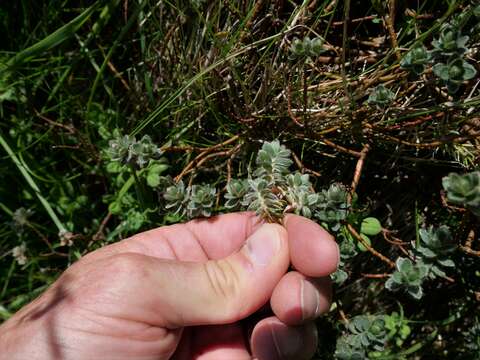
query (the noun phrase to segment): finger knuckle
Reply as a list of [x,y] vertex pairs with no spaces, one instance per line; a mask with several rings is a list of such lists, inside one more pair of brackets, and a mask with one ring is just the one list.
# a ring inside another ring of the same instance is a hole
[[122,278],[128,277],[132,277],[137,276],[142,269],[143,260],[141,255],[133,253],[121,253],[113,256],[109,258],[107,263],[104,269],[105,272],[115,275]]
[[207,261],[203,266],[209,285],[216,297],[221,298],[226,305],[236,302],[239,296],[240,290],[240,279],[234,266],[228,260],[218,260],[216,261]]

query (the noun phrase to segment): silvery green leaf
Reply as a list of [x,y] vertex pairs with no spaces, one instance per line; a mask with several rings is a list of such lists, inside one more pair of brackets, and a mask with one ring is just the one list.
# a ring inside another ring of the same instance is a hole
[[421,286],[417,286],[413,287],[409,287],[408,289],[408,292],[413,298],[418,300],[422,298],[423,294],[423,290]]
[[475,76],[477,72],[475,68],[470,64],[465,62],[463,65],[463,71],[464,69],[463,76],[463,80],[469,80],[475,77]]
[[190,190],[190,194],[189,201],[187,205],[187,212],[190,218],[203,217],[208,217],[211,215],[216,199],[216,189],[212,186],[208,184],[203,185],[192,185]]
[[385,286],[388,290],[393,291],[397,290],[399,287],[399,286],[398,282],[394,282],[396,281],[391,277],[385,282]]
[[435,75],[436,75],[441,79],[445,81],[447,81],[449,78],[449,69],[447,65],[442,63],[437,63],[439,64],[435,64],[432,69]]
[[274,184],[284,181],[284,176],[288,174],[290,165],[294,162],[290,159],[291,152],[277,140],[270,142],[265,142],[258,154],[256,160],[257,168],[254,173],[254,177],[262,177]]
[[399,283],[403,283],[404,279],[402,272],[398,271],[397,271],[393,273],[390,278],[395,282],[401,284]]
[[245,196],[242,202],[242,206],[247,206],[247,210],[254,211],[263,218],[269,221],[275,221],[281,218],[283,210],[285,206],[285,202],[272,192],[268,182],[262,178],[258,178],[254,179],[248,179],[249,187],[249,191]]
[[413,264],[411,260],[407,258],[405,258],[399,257],[396,262],[396,266],[399,272],[408,273],[412,271],[413,267]]
[[455,265],[454,261],[450,259],[439,259],[438,262],[441,265],[447,267],[454,267]]
[[225,199],[227,199],[225,206],[230,209],[239,209],[242,207],[242,203],[244,198],[247,193],[249,188],[249,184],[247,180],[232,179],[226,186],[226,190]]
[[445,277],[446,275],[446,274],[443,270],[436,266],[432,266],[430,269],[433,274],[440,277]]
[[173,209],[175,214],[181,215],[185,215],[186,211],[186,206],[188,201],[189,195],[189,189],[186,188],[184,183],[181,181],[178,183],[170,186],[164,191],[163,197],[166,201],[165,208],[168,209]]

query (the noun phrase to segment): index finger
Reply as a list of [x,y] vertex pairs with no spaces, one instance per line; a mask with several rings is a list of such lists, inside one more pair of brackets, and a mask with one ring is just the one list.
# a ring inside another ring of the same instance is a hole
[[[200,219],[181,224],[161,227],[147,231],[103,248],[87,255],[83,261],[94,260],[103,257],[126,252],[138,253],[164,259],[198,262],[223,258],[240,249],[246,240],[263,222],[252,212],[240,212],[215,216],[207,219]],[[338,263],[339,257],[338,247],[330,234],[313,221],[297,215],[287,215],[283,222],[288,234],[291,263],[298,271],[308,276],[318,277],[327,275],[335,271]]]
[[292,265],[300,272],[305,275],[313,277],[321,277],[326,276],[336,271],[340,258],[340,254],[338,246],[332,235],[331,235],[318,224],[311,220],[297,215],[290,214],[285,217],[284,224],[288,233],[290,256]]

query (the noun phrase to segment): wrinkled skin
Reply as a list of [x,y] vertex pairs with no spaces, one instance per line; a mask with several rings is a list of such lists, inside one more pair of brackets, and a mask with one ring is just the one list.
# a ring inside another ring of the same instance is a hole
[[310,220],[294,215],[287,216],[283,224],[261,224],[252,213],[236,213],[151,230],[90,253],[72,266],[41,296],[26,306],[0,327],[0,359],[214,359],[310,359],[317,345],[316,331],[312,321],[330,308],[331,288],[327,276],[336,269],[338,262],[338,247],[330,235]]

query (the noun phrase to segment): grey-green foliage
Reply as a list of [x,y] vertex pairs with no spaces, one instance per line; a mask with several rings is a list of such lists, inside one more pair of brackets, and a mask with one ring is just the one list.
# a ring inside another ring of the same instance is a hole
[[363,349],[355,338],[351,338],[347,336],[342,336],[337,339],[335,354],[335,358],[341,360],[364,360],[367,358],[365,350]]
[[437,39],[432,40],[433,52],[438,55],[442,56],[461,55],[467,51],[466,45],[469,39],[469,36],[462,36],[461,32],[455,27],[451,25],[446,25],[443,29]]
[[402,59],[400,63],[400,66],[408,70],[417,75],[419,75],[423,73],[427,64],[431,61],[431,55],[424,45],[418,45],[410,50]]
[[475,77],[476,71],[474,67],[463,59],[459,57],[450,59],[447,63],[438,63],[433,66],[433,70],[434,74],[438,76],[446,85],[450,93],[454,93],[458,91],[459,87],[464,81],[469,80]]
[[[270,222],[280,222],[284,214],[289,212],[318,220],[328,226],[330,230],[337,231],[342,221],[346,219],[348,207],[347,202],[347,190],[339,184],[332,184],[329,189],[316,193],[308,175],[289,171],[292,164],[291,152],[277,140],[263,143],[255,162],[256,167],[249,175],[248,179],[232,179],[226,184],[225,202],[224,207],[230,210],[247,210],[255,212],[264,219]],[[171,183],[163,193],[163,198],[166,202],[165,208],[173,210],[174,214],[191,218],[202,216],[210,216],[215,206],[215,188],[209,185],[197,186],[187,186],[181,181],[177,183]]]
[[285,175],[289,173],[289,168],[292,163],[291,157],[291,152],[277,140],[270,142],[265,142],[258,154],[256,160],[257,169],[254,171],[253,175],[258,178],[263,178],[269,182],[269,183],[276,184],[284,181]]
[[450,258],[452,253],[456,250],[456,243],[447,226],[442,225],[441,227],[435,228],[431,227],[427,229],[419,229],[420,240],[419,244],[415,248],[421,258],[423,263],[429,268],[429,277],[433,278],[437,276],[446,277],[445,269],[449,268],[453,268],[455,265],[452,259]]
[[383,108],[386,107],[391,104],[395,97],[395,95],[391,90],[387,88],[382,84],[381,84],[376,87],[373,90],[368,99],[369,104],[373,104]]
[[346,281],[349,276],[345,268],[347,261],[354,257],[358,254],[357,247],[350,237],[345,233],[349,231],[344,227],[342,231],[338,234],[337,238],[342,239],[339,245],[340,255],[340,259],[338,267],[336,271],[331,275],[331,279],[338,285],[340,285]]
[[181,179],[180,181],[167,187],[162,197],[166,200],[165,209],[173,209],[173,214],[188,217],[186,218],[206,217],[210,216],[214,207],[216,198],[216,189],[212,186],[208,184],[202,185],[185,186],[184,182]]
[[468,209],[473,212],[476,216],[480,216],[480,171],[475,171],[463,175],[455,173],[452,173],[442,179],[442,184],[447,193],[447,197],[448,201],[454,204],[466,207]]
[[188,217],[192,218],[201,217],[210,217],[215,203],[216,197],[216,189],[212,186],[208,184],[204,185],[192,185],[190,189],[188,205],[187,204]]
[[224,206],[229,209],[236,210],[240,209],[243,205],[243,199],[247,193],[249,189],[249,185],[248,180],[244,179],[232,179],[226,186],[226,192],[225,197],[226,201]]
[[270,183],[264,178],[248,179],[249,190],[244,197],[242,203],[248,211],[254,211],[268,221],[274,222],[277,219],[281,218],[283,210],[285,206],[285,200],[280,196],[272,192],[272,183]]
[[290,58],[293,59],[309,57],[315,57],[326,51],[324,47],[324,41],[321,37],[317,37],[311,40],[307,35],[303,40],[296,38],[292,41],[292,44],[290,48]]
[[187,191],[187,188],[181,179],[178,183],[168,186],[164,192],[163,197],[166,201],[165,208],[171,210],[175,211],[173,213],[183,216],[186,215],[186,205],[188,204],[189,192],[191,191]]
[[340,185],[334,184],[329,189],[316,193],[313,188],[308,175],[289,171],[292,164],[291,152],[277,140],[263,144],[257,156],[255,169],[248,180],[239,180],[233,179],[227,184],[225,197],[226,201],[225,207],[235,209],[245,209],[253,211],[268,221],[280,221],[284,213],[291,212],[307,217],[316,219],[336,227],[338,222],[345,219],[348,210],[347,201],[347,191]]
[[347,218],[348,210],[348,203],[347,201],[348,193],[346,189],[343,185],[334,183],[329,188],[318,193],[318,201],[315,210],[315,218],[316,218],[327,226],[329,230],[336,232],[340,229],[342,222]]
[[408,258],[399,257],[396,262],[396,270],[385,283],[385,287],[389,290],[393,291],[402,290],[406,292],[415,299],[420,299],[423,295],[422,285],[428,274],[429,268],[420,261],[415,263]]
[[461,33],[461,21],[454,22],[444,25],[438,37],[431,41],[432,51],[428,51],[423,44],[417,45],[408,52],[403,58],[400,63],[402,67],[417,75],[422,74],[428,64],[435,61],[435,63],[432,68],[433,72],[447,88],[450,93],[456,93],[463,82],[474,78],[477,72],[475,68],[464,59],[465,55],[468,50],[467,45],[469,37]]
[[29,222],[29,218],[33,215],[33,211],[30,209],[26,209],[22,207],[20,207],[13,212],[12,216],[12,220],[11,224],[16,233],[19,237],[23,234],[24,231],[26,226],[28,226]]
[[291,152],[277,140],[270,142],[265,142],[258,153],[255,163],[257,167],[252,174],[254,176],[245,181],[233,179],[227,184],[225,197],[227,201],[225,205],[227,208],[244,209],[254,211],[268,221],[279,221],[282,217],[284,212],[291,212],[311,218],[319,203],[319,197],[314,191],[308,175],[297,172],[291,173],[289,168],[292,164]]
[[370,351],[380,351],[384,349],[385,344],[387,337],[387,330],[385,324],[385,320],[383,315],[360,315],[351,319],[347,326],[348,333],[337,340],[335,356],[338,359],[363,359],[367,358],[366,354]]
[[319,200],[319,194],[314,193],[308,175],[297,173],[286,175],[286,198],[288,202],[297,213],[303,216],[310,218],[312,217],[312,209],[318,208]]
[[145,135],[138,141],[134,136],[126,135],[120,136],[117,132],[115,139],[109,141],[109,147],[106,152],[108,157],[113,161],[119,162],[123,164],[127,164],[132,165],[138,168],[143,168],[148,164],[150,160],[159,159],[163,153],[158,146],[153,143],[151,138],[147,135]]

